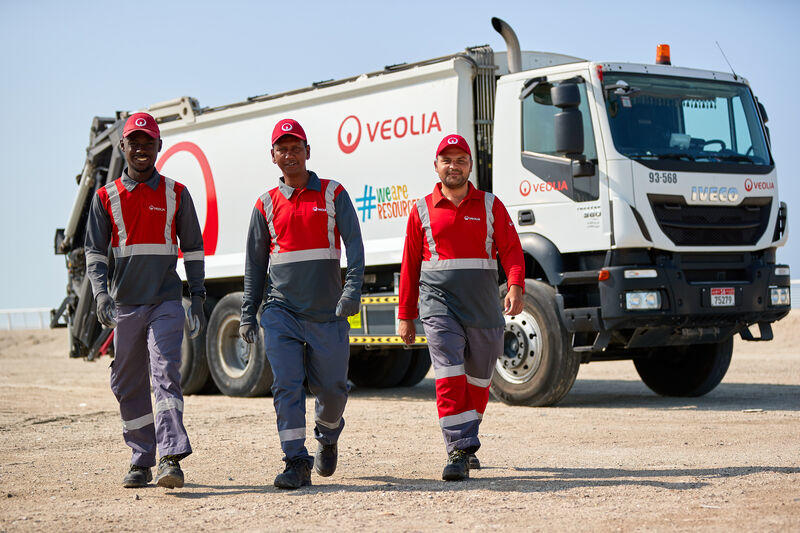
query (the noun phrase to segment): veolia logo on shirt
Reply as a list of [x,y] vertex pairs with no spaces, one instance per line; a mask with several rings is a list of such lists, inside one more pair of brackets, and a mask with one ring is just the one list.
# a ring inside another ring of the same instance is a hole
[[161,208],[153,205],[150,205],[149,208],[150,211],[154,211],[165,212],[166,210],[165,208]]
[[476,217],[464,216],[464,220],[467,221],[479,221],[482,220],[478,217]]
[[324,208],[319,208],[321,207],[314,206],[312,209],[313,211],[318,212],[326,212],[326,209]]

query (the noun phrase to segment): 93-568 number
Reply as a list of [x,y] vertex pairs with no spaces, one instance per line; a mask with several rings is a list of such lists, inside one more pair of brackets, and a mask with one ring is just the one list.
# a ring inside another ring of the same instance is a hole
[[677,173],[667,172],[649,172],[649,182],[652,183],[677,184]]

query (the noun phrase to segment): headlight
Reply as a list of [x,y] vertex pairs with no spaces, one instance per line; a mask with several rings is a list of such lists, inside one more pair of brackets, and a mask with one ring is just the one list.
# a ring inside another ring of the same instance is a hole
[[770,287],[770,293],[771,305],[776,306],[787,306],[791,304],[790,287]]
[[778,266],[780,267],[775,267],[775,275],[778,276],[789,276],[790,274],[790,268],[787,266]]
[[634,270],[624,270],[624,278],[627,279],[650,278],[657,278],[657,271],[654,269],[638,269]]
[[652,310],[661,308],[661,299],[659,291],[634,291],[626,293],[626,309],[631,310]]

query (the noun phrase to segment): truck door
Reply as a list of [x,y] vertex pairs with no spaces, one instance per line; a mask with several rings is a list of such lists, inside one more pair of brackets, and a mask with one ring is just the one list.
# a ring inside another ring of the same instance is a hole
[[[527,78],[498,89],[498,103],[503,96],[504,102],[498,105],[496,132],[502,129],[495,142],[494,189],[506,204],[520,231],[540,233],[555,243],[562,253],[603,249],[609,246],[610,238],[608,218],[607,189],[605,184],[604,157],[599,157],[593,124],[594,97],[587,70],[544,75],[529,72]],[[586,163],[576,172],[575,154],[566,155],[557,150],[555,117],[564,110],[553,104],[551,90],[560,84],[576,84],[580,100],[576,108],[580,111],[583,127],[583,157]],[[512,97],[515,102],[516,114],[508,103]],[[516,126],[501,123],[515,118]],[[514,138],[513,131],[519,131],[519,137]]]

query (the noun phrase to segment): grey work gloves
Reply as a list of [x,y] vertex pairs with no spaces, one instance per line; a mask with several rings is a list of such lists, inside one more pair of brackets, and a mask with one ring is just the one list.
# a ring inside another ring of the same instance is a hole
[[239,330],[239,335],[246,343],[251,344],[255,342],[258,333],[256,324],[241,324]]
[[96,313],[98,321],[104,326],[108,328],[115,328],[117,324],[116,320],[117,316],[116,308],[115,304],[107,292],[102,292],[97,294],[96,298]]
[[360,309],[360,302],[346,297],[342,296],[337,304],[336,308],[335,313],[337,317],[347,317],[352,316],[358,313]]
[[191,304],[186,312],[186,316],[189,328],[189,336],[192,340],[196,338],[205,330],[207,323],[203,306],[204,300],[202,296],[196,295],[191,296]]

